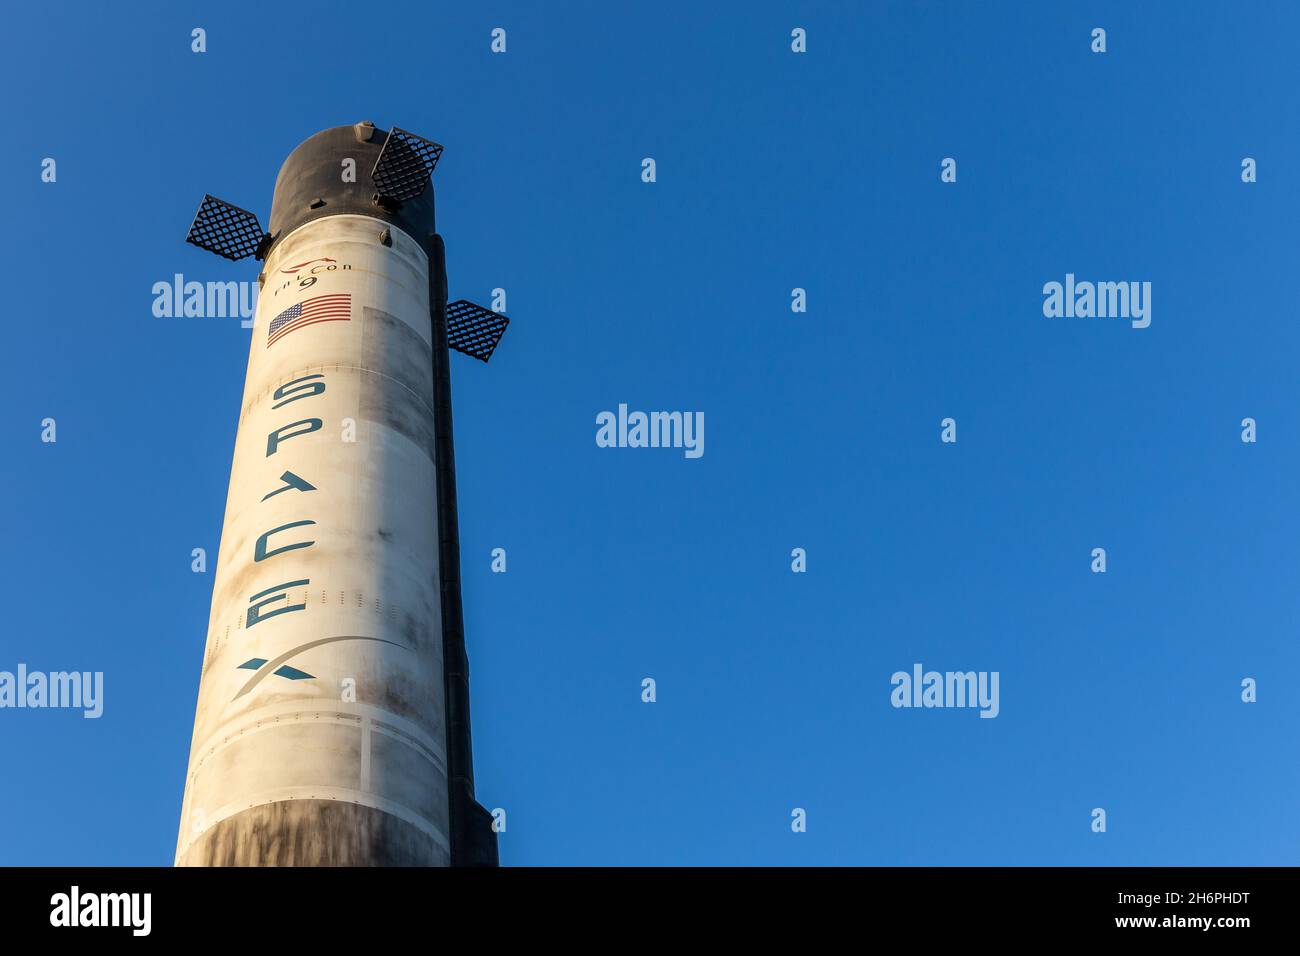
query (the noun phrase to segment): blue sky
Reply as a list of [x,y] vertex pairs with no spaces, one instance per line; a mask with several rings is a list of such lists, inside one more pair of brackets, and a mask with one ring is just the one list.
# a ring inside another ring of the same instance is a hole
[[[691,4],[397,4],[282,8],[264,4],[21,5],[9,13],[2,58],[9,356],[2,382],[3,577],[9,597],[0,668],[103,670],[106,713],[1,710],[0,864],[171,864],[213,578],[189,571],[192,547],[216,554],[250,334],[233,319],[155,319],[155,281],[254,279],[255,263],[228,264],[181,242],[204,191],[267,215],[278,164],[317,129],[367,119],[424,133],[448,147],[434,178],[453,296],[485,301],[504,286],[513,322],[490,366],[452,356],[478,797],[508,813],[504,864],[1296,864],[1300,501],[1295,262],[1300,205],[1293,4]],[[1000,672],[1000,715],[890,707],[890,675],[918,661],[932,669]],[[596,447],[594,416],[617,406],[705,413],[706,453]],[[1041,288],[1065,277],[1152,282],[1152,323],[1043,317]],[[509,573],[489,572],[492,548],[507,548]],[[488,51],[492,27],[507,29],[507,54]],[[792,28],[807,29],[808,54],[790,52]],[[807,288],[808,312],[791,313],[791,288]],[[940,443],[942,418],[957,419],[958,443]],[[1258,703],[1240,701],[1242,678],[1258,679]],[[208,53],[189,51],[193,27],[207,29]],[[1089,52],[1092,28],[1107,29],[1107,53]],[[1089,572],[1092,548],[1107,549],[1107,573]],[[1258,183],[1241,182],[1242,157],[1258,160]],[[1108,832],[1090,832],[1092,807],[1107,809]],[[957,159],[957,183],[940,183],[942,158]],[[39,441],[44,417],[57,419],[58,443]],[[1239,440],[1245,416],[1258,420],[1258,443]],[[40,182],[42,158],[57,159],[57,183]],[[793,547],[807,549],[808,572],[791,573]],[[657,680],[658,702],[640,702],[644,676]],[[793,807],[808,811],[807,833],[791,832]],[[645,156],[657,160],[657,183],[640,181]]]

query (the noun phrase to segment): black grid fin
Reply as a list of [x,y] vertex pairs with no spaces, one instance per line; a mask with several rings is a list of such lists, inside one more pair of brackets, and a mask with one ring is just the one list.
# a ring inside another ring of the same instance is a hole
[[265,235],[255,214],[209,195],[205,196],[185,238],[187,242],[232,261],[237,261],[257,254],[261,248]]
[[419,196],[428,188],[431,175],[443,151],[444,146],[394,126],[387,137],[372,172],[372,178],[380,195],[388,199],[404,202]]
[[507,316],[482,307],[466,300],[458,300],[447,305],[447,334],[449,347],[486,363],[494,352],[509,322]]

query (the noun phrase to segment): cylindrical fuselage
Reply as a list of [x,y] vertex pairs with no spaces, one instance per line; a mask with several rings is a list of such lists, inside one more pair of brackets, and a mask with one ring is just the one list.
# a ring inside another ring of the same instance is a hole
[[428,257],[423,241],[378,218],[342,212],[314,217],[277,238],[264,265],[264,282],[256,312],[212,601],[176,858],[177,865],[444,865],[449,862],[449,820],[438,545]]

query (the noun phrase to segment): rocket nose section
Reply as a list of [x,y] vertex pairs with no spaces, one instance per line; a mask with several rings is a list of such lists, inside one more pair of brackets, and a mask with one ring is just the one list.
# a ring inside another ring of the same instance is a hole
[[[402,229],[427,249],[428,239],[436,230],[434,190],[431,179],[420,193],[398,201],[380,200],[384,168],[375,169],[391,132],[377,127],[370,120],[320,131],[299,144],[284,161],[277,177],[268,229],[276,242],[305,223],[328,216],[346,214],[368,216]],[[394,151],[410,148],[399,144]]]

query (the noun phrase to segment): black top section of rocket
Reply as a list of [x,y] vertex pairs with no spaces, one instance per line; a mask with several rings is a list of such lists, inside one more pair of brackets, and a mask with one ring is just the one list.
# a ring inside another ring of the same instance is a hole
[[[382,220],[400,228],[429,251],[436,231],[434,193],[432,182],[418,197],[398,202],[390,201],[380,195],[371,174],[389,134],[364,120],[354,125],[334,127],[314,134],[295,148],[282,165],[276,180],[268,231],[276,241],[305,223],[332,215],[357,214]],[[393,142],[388,148],[398,152],[409,149],[399,142]],[[435,266],[431,258],[431,273]]]

